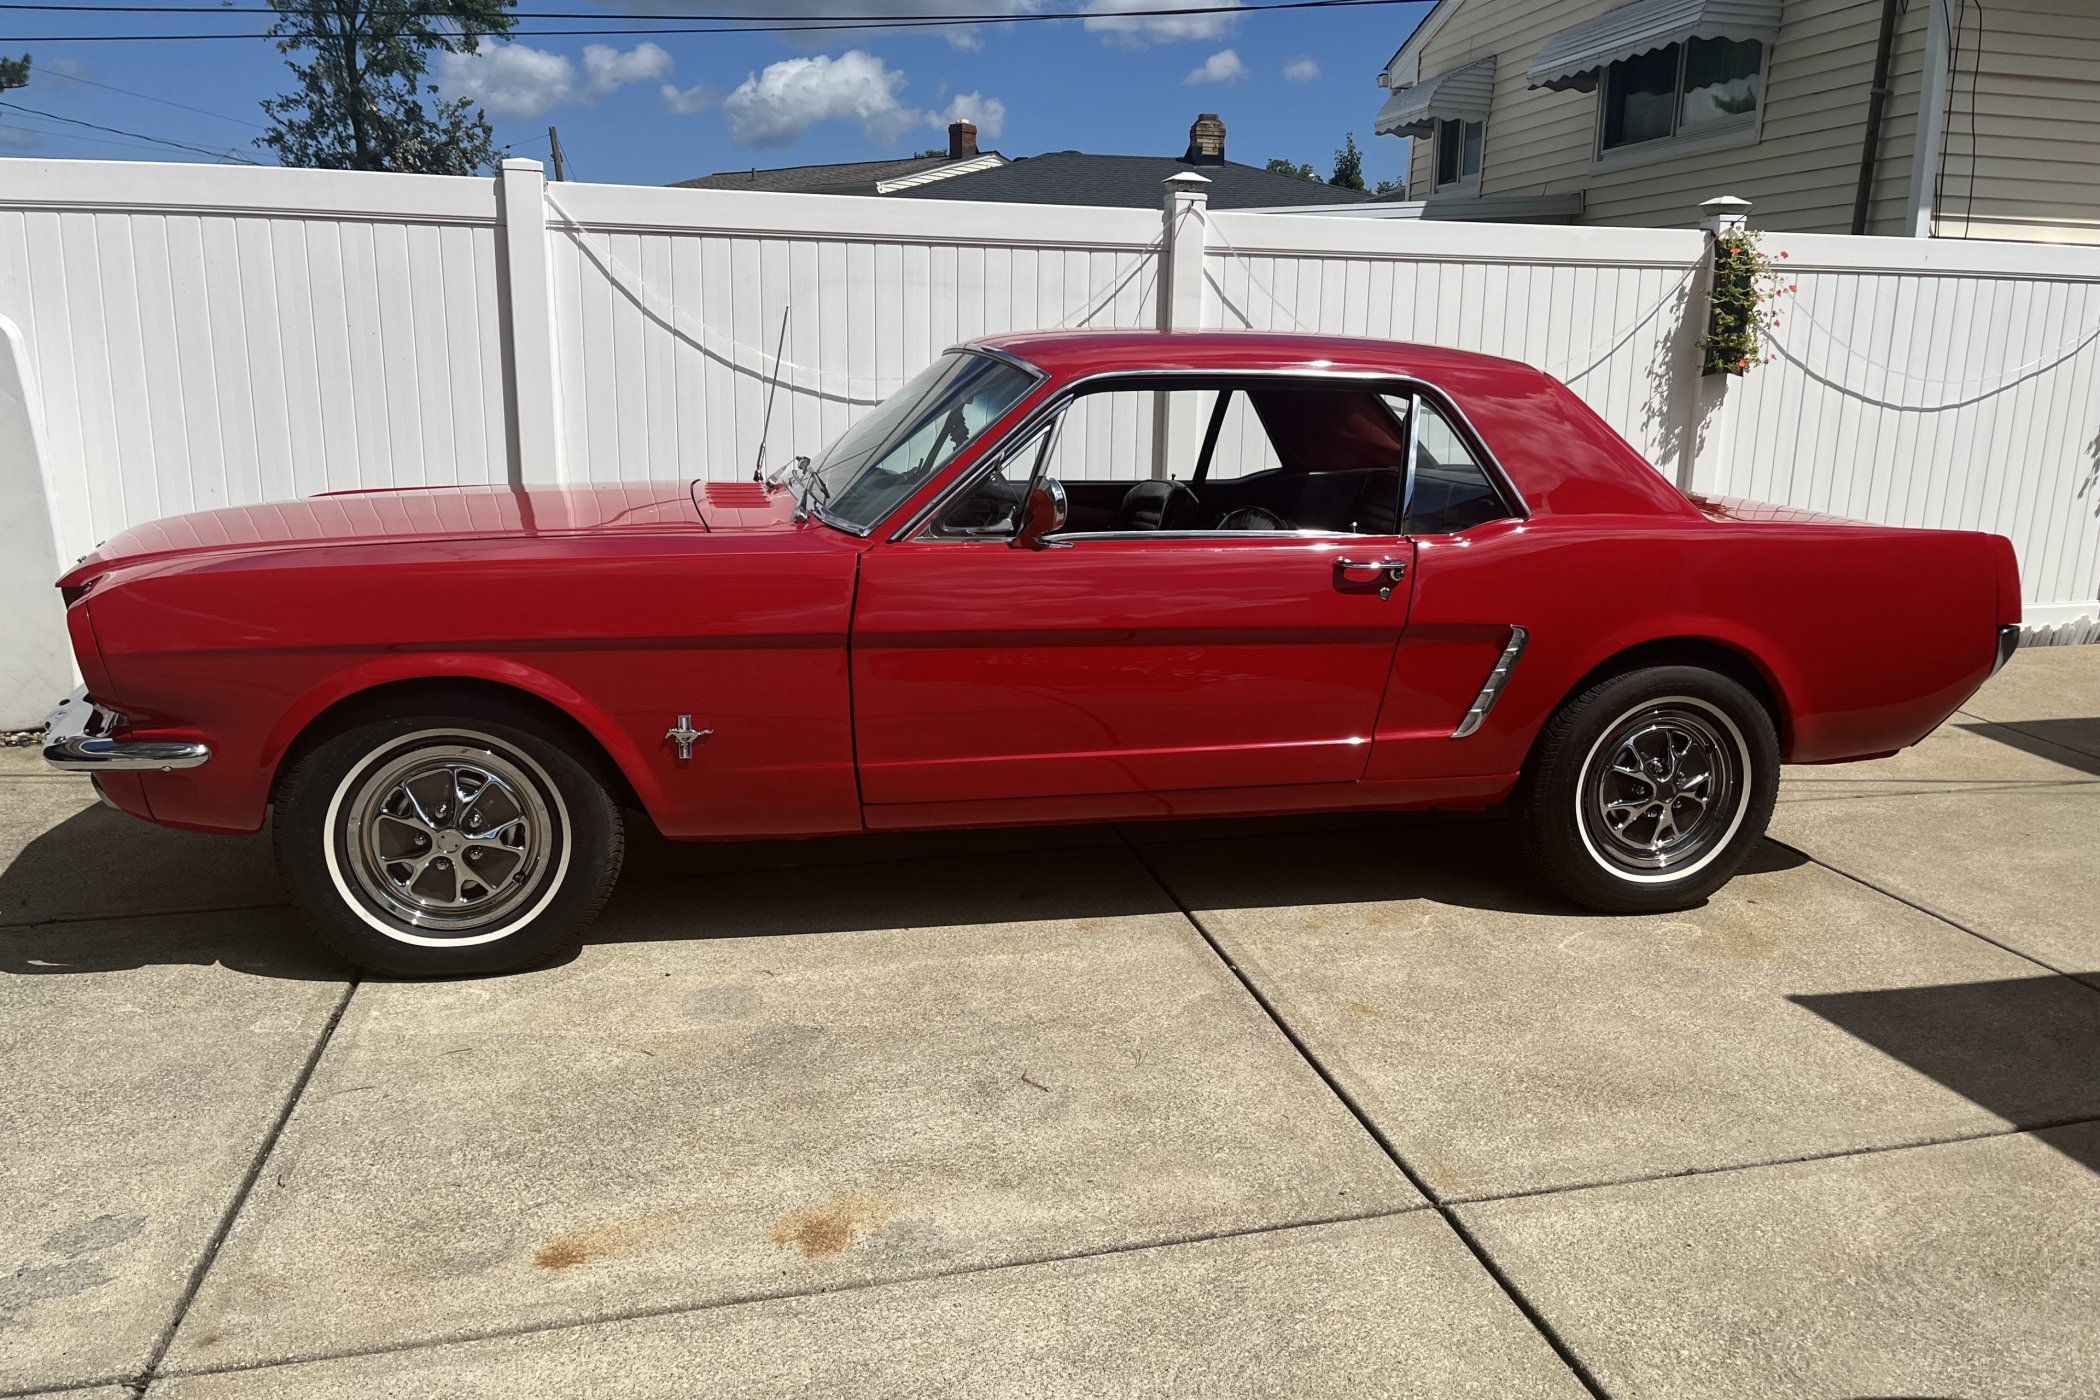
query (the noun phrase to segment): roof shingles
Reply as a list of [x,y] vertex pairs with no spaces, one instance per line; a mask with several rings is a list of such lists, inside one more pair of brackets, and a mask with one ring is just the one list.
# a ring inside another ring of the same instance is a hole
[[1367,194],[1233,162],[1191,161],[1174,157],[1102,155],[1065,151],[1014,160],[1009,164],[895,192],[893,197],[1138,208],[1156,208],[1163,198],[1162,182],[1175,174],[1196,173],[1210,182],[1204,190],[1213,209],[1244,209],[1282,206],[1361,203]]

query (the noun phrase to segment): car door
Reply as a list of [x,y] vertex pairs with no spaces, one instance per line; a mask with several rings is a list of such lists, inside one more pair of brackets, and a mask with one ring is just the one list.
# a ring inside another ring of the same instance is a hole
[[[864,803],[937,803],[1352,782],[1361,776],[1408,607],[1410,544],[1396,532],[1223,530],[1196,519],[1172,529],[1121,529],[1099,518],[1149,444],[1173,439],[1169,395],[1145,389],[1154,411],[1099,414],[1084,428],[1067,418],[1050,451],[1017,447],[980,494],[1017,497],[1033,472],[1067,472],[1076,515],[1093,509],[1097,528],[1060,533],[1044,548],[1013,548],[982,509],[970,516],[976,532],[943,534],[936,519],[864,555],[851,645],[857,751]],[[1204,452],[1208,464],[1221,435],[1214,413]],[[1274,455],[1256,436],[1255,466]]]

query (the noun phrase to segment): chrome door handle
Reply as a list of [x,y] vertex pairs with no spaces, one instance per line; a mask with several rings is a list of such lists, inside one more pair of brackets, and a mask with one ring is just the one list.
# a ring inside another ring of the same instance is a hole
[[1405,559],[1390,559],[1362,560],[1343,558],[1335,561],[1335,568],[1344,571],[1376,571],[1383,575],[1379,589],[1380,600],[1390,599],[1396,585],[1404,580],[1408,564]]

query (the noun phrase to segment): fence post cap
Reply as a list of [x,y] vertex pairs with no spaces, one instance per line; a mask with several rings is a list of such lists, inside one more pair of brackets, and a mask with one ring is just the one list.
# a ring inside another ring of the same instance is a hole
[[1746,211],[1751,207],[1751,201],[1734,196],[1724,195],[1703,201],[1699,206],[1701,210],[1711,213],[1722,213]]
[[540,161],[528,158],[506,158],[501,163],[501,170],[505,172],[527,172],[543,174],[545,169]]
[[1162,183],[1169,188],[1190,193],[1199,193],[1202,187],[1212,183],[1208,178],[1196,173],[1185,171],[1165,179]]

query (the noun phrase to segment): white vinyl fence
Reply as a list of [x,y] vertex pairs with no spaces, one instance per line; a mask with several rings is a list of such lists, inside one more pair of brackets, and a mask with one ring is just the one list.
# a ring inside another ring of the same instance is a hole
[[[562,184],[517,161],[492,180],[138,164],[0,160],[0,727],[31,723],[71,680],[52,579],[61,565],[127,525],[179,512],[364,486],[748,476],[758,447],[776,345],[783,356],[770,452],[812,452],[947,345],[989,332],[1059,326],[1267,327],[1427,341],[1521,358],[1557,374],[1680,484],[1892,523],[1982,528],[2009,534],[2020,552],[2030,625],[2084,636],[2100,600],[2100,249],[1772,234],[1800,288],[1783,309],[1775,362],[1734,381],[1699,376],[1707,235],[1695,230],[1584,229],[1207,211],[1194,182],[1162,192],[1163,210],[1115,210]],[[1890,579],[1889,608],[1904,607],[1903,580]]]

